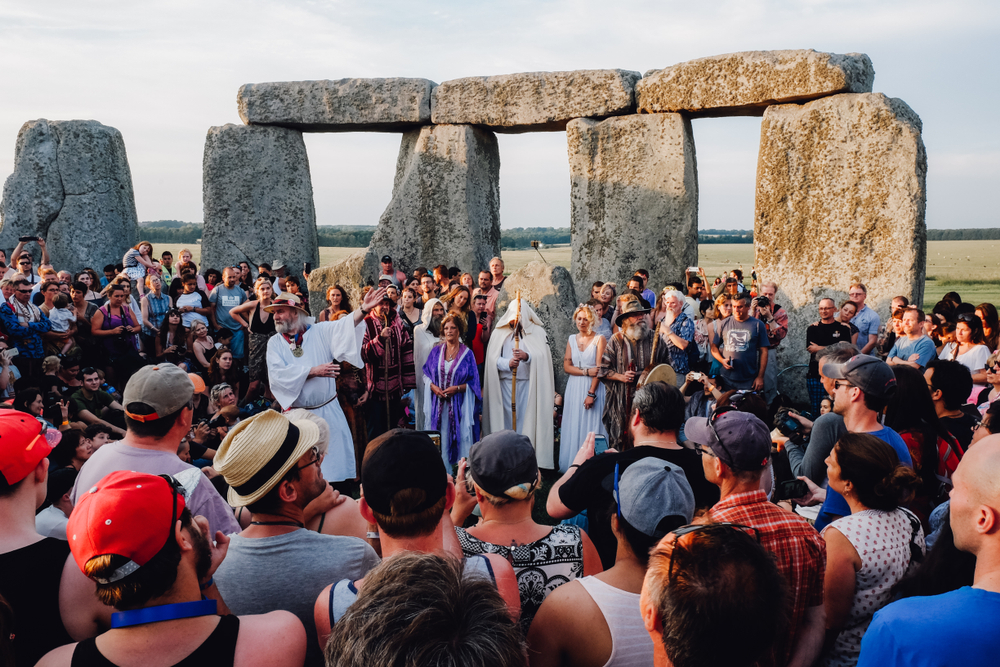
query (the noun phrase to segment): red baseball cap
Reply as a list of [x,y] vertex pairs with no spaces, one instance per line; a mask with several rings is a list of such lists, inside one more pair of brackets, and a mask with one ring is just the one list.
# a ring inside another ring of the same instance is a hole
[[37,467],[38,463],[50,453],[60,438],[53,437],[54,442],[50,442],[44,434],[42,424],[30,414],[14,410],[1,410],[0,415],[0,471],[8,485],[12,486],[23,480]]
[[124,578],[145,564],[164,547],[173,533],[173,527],[185,506],[184,497],[173,481],[167,477],[127,471],[118,471],[109,474],[80,496],[67,524],[67,534],[72,554],[82,572],[90,559],[103,555],[118,555],[130,559],[106,579],[94,578],[98,583],[107,584]]

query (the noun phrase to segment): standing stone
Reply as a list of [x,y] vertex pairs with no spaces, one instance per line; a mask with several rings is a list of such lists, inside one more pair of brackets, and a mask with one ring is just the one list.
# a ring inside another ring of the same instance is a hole
[[563,358],[569,336],[578,332],[571,316],[578,304],[573,281],[568,271],[563,267],[536,260],[510,274],[505,280],[496,303],[497,318],[506,311],[516,292],[520,291],[522,298],[529,302],[543,323],[552,357],[556,391],[564,392],[567,377],[563,369]]
[[428,79],[404,78],[348,78],[350,79],[246,84],[238,92],[238,108],[241,119],[248,124],[277,125],[312,132],[362,131],[402,131],[430,123],[431,114],[431,93],[436,84]]
[[[56,268],[76,272],[85,267],[101,268],[107,264],[120,263],[126,249],[135,244],[138,226],[131,176],[122,134],[116,129],[90,120],[52,121],[40,120],[26,122],[19,131],[16,146],[14,171],[5,182],[1,208],[0,246],[9,250],[15,246],[19,236],[39,236],[46,239],[50,258]],[[36,245],[30,243],[27,248],[40,260]]]
[[304,261],[318,266],[318,241],[308,158],[301,132],[290,129],[264,126],[227,125],[208,129],[203,160],[203,190],[204,224],[202,243],[202,266],[224,267],[246,260],[253,267],[262,262],[287,264],[288,274],[300,275]]
[[308,288],[311,295],[310,304],[313,315],[318,316],[319,312],[329,306],[325,301],[327,289],[334,285],[340,285],[348,294],[351,306],[355,309],[360,306],[363,296],[362,289],[364,282],[362,272],[366,250],[361,249],[335,264],[315,269],[309,274]]
[[608,70],[583,70],[559,72],[533,72],[484,77],[471,77],[447,81],[439,85],[432,94],[432,120],[435,124],[448,123],[477,124],[498,132],[517,133],[533,131],[563,131],[571,119],[581,117],[605,117],[635,112],[634,88],[641,75],[637,72],[612,69]]
[[392,198],[381,218],[369,246],[364,267],[364,276],[377,280],[379,257],[389,254],[397,266],[408,272],[419,266],[431,267],[444,262],[473,272],[487,267],[490,259],[500,252],[499,200],[499,176],[500,160],[496,136],[490,131],[466,125],[435,125],[404,133],[397,162]]
[[696,117],[736,116],[740,115],[761,116],[768,105],[810,100],[839,93],[858,93],[871,92],[874,78],[874,69],[868,56],[860,53],[838,54],[818,52],[811,50],[779,50],[742,52],[697,59],[659,70],[649,71],[635,87],[639,112],[685,112]]
[[683,280],[685,267],[698,264],[697,214],[698,195],[695,150],[690,122],[679,114],[649,114],[618,117],[598,122],[587,119],[572,120],[566,128],[571,177],[571,225],[572,243],[571,270],[575,284],[582,290],[596,280],[617,282],[619,293],[637,268],[650,270],[649,288],[657,292],[668,282]]
[[925,197],[926,158],[918,115],[903,101],[880,94],[842,94],[801,105],[781,105],[768,108],[762,121],[756,197],[755,245],[757,271],[762,280],[778,283],[778,300],[789,313],[789,336],[778,352],[783,366],[809,360],[803,341],[807,325],[817,320],[817,302],[822,298],[845,299],[852,281],[866,284],[869,304],[886,321],[891,298],[903,294],[916,304],[922,303],[926,256]]

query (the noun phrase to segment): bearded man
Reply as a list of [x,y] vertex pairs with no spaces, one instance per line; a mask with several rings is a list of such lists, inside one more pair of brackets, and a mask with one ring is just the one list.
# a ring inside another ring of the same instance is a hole
[[277,334],[268,341],[267,355],[270,389],[285,412],[295,407],[311,410],[326,421],[330,429],[329,448],[321,466],[325,480],[335,482],[357,477],[353,439],[345,417],[337,399],[336,379],[340,371],[340,360],[359,368],[363,366],[359,341],[354,329],[362,320],[385,296],[385,288],[369,291],[358,310],[335,321],[315,323],[305,310],[298,296],[285,291],[264,309],[273,315]]
[[441,323],[445,315],[445,307],[443,302],[436,298],[431,298],[424,305],[420,324],[415,327],[413,336],[414,364],[415,381],[414,400],[415,426],[416,430],[425,430],[425,409],[424,402],[430,394],[429,381],[424,375],[422,370],[432,348],[440,342]]
[[[633,296],[624,300],[620,305],[621,311],[615,321],[620,330],[612,336],[605,349],[599,374],[606,387],[606,394],[603,420],[608,436],[609,446],[620,450],[632,447],[625,423],[631,411],[631,398],[636,388],[635,384],[644,369],[652,362],[652,366],[669,362],[670,330],[656,332],[651,330],[647,321],[648,308],[643,306],[639,299]],[[657,334],[660,338],[653,357],[653,344]]]
[[[387,295],[364,320],[365,331],[362,343],[362,357],[365,362],[366,379],[369,396],[366,406],[367,412],[366,416],[369,441],[398,426],[404,414],[401,395],[415,386],[413,355],[413,340],[404,326],[391,298]],[[395,289],[390,286],[387,290]]]
[[[538,468],[555,469],[553,420],[554,400],[554,379],[551,354],[542,322],[526,300],[520,299],[520,310],[516,299],[510,303],[505,314],[498,321],[489,342],[484,369],[483,412],[482,435],[513,428],[512,399],[516,402],[517,432],[528,437],[535,449]],[[515,332],[518,338],[517,350],[514,343]],[[513,386],[516,369],[516,394]]]

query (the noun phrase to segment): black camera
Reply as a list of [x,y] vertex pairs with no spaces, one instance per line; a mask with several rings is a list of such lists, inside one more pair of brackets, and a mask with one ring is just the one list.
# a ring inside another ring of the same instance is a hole
[[756,297],[757,307],[760,308],[766,308],[770,307],[771,303],[767,297],[763,296]]
[[[783,407],[777,411],[774,420],[774,425],[784,437],[788,437],[789,441],[795,444],[801,444],[805,442],[805,438],[803,434],[804,427],[800,422],[789,415],[789,408]],[[800,415],[811,421],[815,421],[810,413],[802,412]]]

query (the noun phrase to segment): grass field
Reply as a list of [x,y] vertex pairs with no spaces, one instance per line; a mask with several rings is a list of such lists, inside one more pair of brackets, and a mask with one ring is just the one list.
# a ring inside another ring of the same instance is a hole
[[[924,306],[928,309],[948,291],[957,291],[965,301],[977,304],[985,301],[1000,305],[1000,241],[930,241],[928,245]],[[698,262],[710,277],[742,265],[747,273],[754,262],[753,246],[749,244],[701,244]],[[503,256],[508,274],[539,258],[537,251],[504,251]],[[360,249],[354,248],[320,247],[320,266],[337,263]],[[545,248],[540,251],[549,263],[570,267],[570,247],[565,245]],[[189,248],[194,256],[194,261],[200,265],[200,245],[156,244],[156,254],[168,249],[177,257],[182,246]]]

